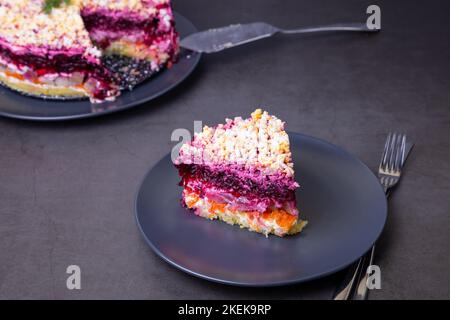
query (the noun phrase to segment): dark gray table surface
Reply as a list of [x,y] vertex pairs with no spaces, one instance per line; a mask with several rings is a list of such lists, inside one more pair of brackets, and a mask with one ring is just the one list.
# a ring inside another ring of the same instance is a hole
[[[287,129],[322,138],[343,147],[360,158],[372,168],[376,168],[386,133],[391,130],[405,131],[417,144],[407,164],[403,181],[389,202],[389,219],[379,243],[376,261],[382,272],[382,289],[371,293],[371,299],[450,298],[450,138],[450,35],[448,23],[449,1],[375,1],[382,9],[382,31],[379,35],[343,34],[279,37],[205,57],[195,74],[175,90],[153,102],[125,112],[96,119],[61,123],[35,123],[0,118],[0,298],[6,299],[151,298],[229,298],[328,299],[341,274],[297,286],[263,289],[236,288],[206,282],[177,271],[153,254],[140,235],[134,220],[134,199],[139,183],[150,167],[171,150],[170,135],[175,128],[192,128],[194,119],[211,125],[237,115],[247,116],[255,107],[261,106],[287,121]],[[227,0],[223,1],[175,0],[173,6],[201,29],[239,22],[266,21],[282,27],[294,27],[346,21],[364,21],[366,8],[372,1]],[[82,268],[82,290],[66,290],[66,267],[73,263]]]

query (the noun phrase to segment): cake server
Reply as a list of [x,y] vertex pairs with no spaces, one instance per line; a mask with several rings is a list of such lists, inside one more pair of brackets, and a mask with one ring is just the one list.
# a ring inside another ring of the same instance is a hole
[[276,34],[298,34],[320,32],[350,31],[355,32],[376,32],[380,29],[369,29],[365,23],[346,23],[296,29],[289,30],[281,29],[264,22],[256,22],[245,24],[236,24],[220,28],[211,29],[192,34],[181,40],[181,46],[187,49],[198,52],[211,53],[217,52],[240,45],[252,42],[258,40],[270,37]]

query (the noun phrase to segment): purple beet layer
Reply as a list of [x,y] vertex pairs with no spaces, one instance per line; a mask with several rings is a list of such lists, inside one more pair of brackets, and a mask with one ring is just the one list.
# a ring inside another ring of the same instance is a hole
[[231,209],[242,211],[258,211],[262,213],[275,209],[283,209],[287,212],[294,215],[298,215],[298,211],[296,207],[296,203],[294,195],[292,190],[292,196],[290,200],[269,197],[256,193],[249,193],[243,194],[228,188],[222,188],[210,182],[205,183],[191,178],[187,180],[185,179],[183,183],[188,192],[194,192],[199,195],[200,198],[207,198],[218,203],[224,203],[229,205]]
[[171,8],[169,4],[163,4],[156,6],[155,14],[149,14],[144,12],[120,11],[100,9],[87,7],[84,8],[81,13],[85,27],[89,31],[95,29],[107,30],[112,32],[129,31],[135,30],[144,31],[149,34],[160,35],[172,31],[174,28],[174,22],[173,20],[168,23],[163,23],[160,13],[163,10],[168,12],[172,12]]
[[295,190],[298,186],[294,179],[281,174],[267,175],[263,174],[257,169],[249,170],[237,165],[217,166],[208,166],[193,164],[178,164],[176,166],[182,179],[180,184],[185,187],[191,179],[201,181],[206,184],[212,184],[223,189],[231,190],[240,195],[252,195],[274,199],[280,202],[287,201],[291,201],[295,199]]
[[111,83],[111,76],[108,70],[100,65],[87,60],[82,53],[68,54],[61,53],[63,52],[50,55],[37,55],[30,52],[15,52],[0,43],[0,56],[8,62],[18,66],[26,66],[30,68],[39,76],[46,74],[60,73],[69,74],[77,72],[81,72],[86,74],[88,79],[90,76],[98,81],[103,85],[94,94],[95,97],[101,100],[108,96],[110,91],[114,91],[115,87]]
[[149,33],[156,33],[158,25],[158,19],[133,20],[126,17],[115,17],[104,15],[99,12],[91,12],[89,13],[83,13],[83,19],[85,26],[87,30],[98,29],[113,31],[122,31],[127,30],[131,31],[134,30],[145,31]]

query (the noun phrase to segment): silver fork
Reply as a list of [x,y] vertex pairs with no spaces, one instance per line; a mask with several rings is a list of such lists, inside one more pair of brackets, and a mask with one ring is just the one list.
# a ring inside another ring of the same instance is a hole
[[378,177],[382,186],[383,186],[385,192],[387,193],[389,189],[393,187],[397,184],[400,179],[401,174],[401,170],[405,159],[406,145],[406,135],[393,133],[392,135],[390,132],[386,141],[382,157],[378,171]]
[[[409,153],[414,144],[406,144],[406,134],[389,133],[386,141],[378,171],[378,178],[388,198],[390,190],[399,182],[401,176],[402,168]],[[354,296],[354,300],[366,300],[368,293],[367,281],[368,277],[367,268],[373,264],[373,259],[375,251],[375,244],[367,253],[351,266],[344,280],[338,288],[334,296],[334,300],[350,300],[353,289],[356,285]]]

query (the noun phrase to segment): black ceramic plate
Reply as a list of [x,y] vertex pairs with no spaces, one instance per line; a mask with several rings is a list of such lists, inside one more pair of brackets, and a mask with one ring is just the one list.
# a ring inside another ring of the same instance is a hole
[[[47,100],[25,96],[4,87],[0,85],[0,115],[15,118],[43,121],[55,121],[82,118],[97,116],[126,109],[143,103],[153,99],[167,92],[183,81],[196,67],[202,55],[182,50],[179,61],[170,69],[165,69],[150,79],[134,88],[132,91],[124,91],[120,97],[115,101],[98,104],[91,104],[88,99],[82,100],[65,101],[61,100]],[[177,28],[181,38],[198,31],[185,17],[175,13]]]
[[369,249],[379,236],[384,226],[387,213],[386,199],[378,180],[362,162],[342,149],[321,140],[303,135],[291,133],[290,138],[297,179],[302,186],[297,193],[298,207],[309,223],[301,234],[282,238],[272,236],[267,237],[217,221],[211,221],[198,217],[180,206],[181,188],[176,185],[180,180],[168,154],[149,172],[139,190],[136,201],[136,216],[138,225],[150,247],[163,259],[178,268],[190,274],[209,280],[226,284],[246,286],[270,286],[297,283],[321,277],[340,270],[355,261]]

